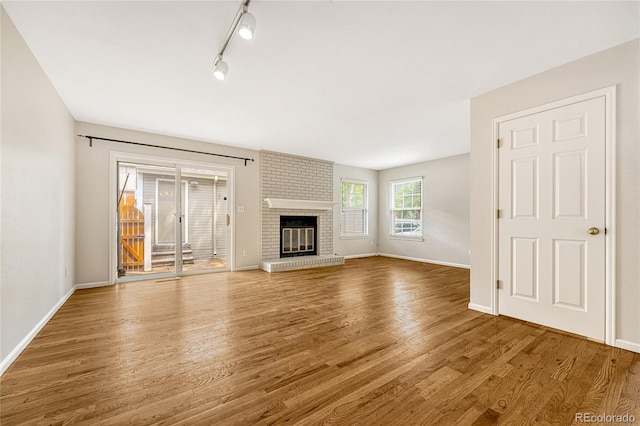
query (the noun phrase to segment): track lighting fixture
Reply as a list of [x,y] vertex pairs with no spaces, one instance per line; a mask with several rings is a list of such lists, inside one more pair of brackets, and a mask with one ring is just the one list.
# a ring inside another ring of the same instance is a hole
[[214,69],[213,73],[216,78],[220,80],[224,80],[229,70],[228,64],[222,59],[225,51],[233,35],[237,29],[240,36],[244,39],[249,40],[253,39],[256,25],[256,21],[255,16],[248,12],[248,7],[251,0],[243,0],[241,5],[227,34],[222,48],[219,52],[214,62]]
[[214,62],[214,69],[213,73],[216,78],[220,80],[224,80],[228,72],[229,68],[227,63],[223,60],[221,55],[219,55]]
[[238,34],[245,40],[249,40],[253,39],[255,29],[256,21],[254,15],[253,15],[245,10],[242,15],[240,21],[238,30]]

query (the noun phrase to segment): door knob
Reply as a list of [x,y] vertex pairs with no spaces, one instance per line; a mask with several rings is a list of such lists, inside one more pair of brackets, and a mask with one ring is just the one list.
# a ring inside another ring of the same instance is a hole
[[596,235],[600,232],[598,228],[593,227],[588,229],[588,233],[591,235]]

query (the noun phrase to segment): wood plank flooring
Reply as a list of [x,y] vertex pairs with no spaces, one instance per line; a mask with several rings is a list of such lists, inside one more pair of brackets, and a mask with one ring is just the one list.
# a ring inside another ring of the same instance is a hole
[[460,425],[521,424],[570,425],[576,413],[633,415],[640,424],[640,355],[509,318],[492,316],[466,309],[469,299],[469,270],[378,257],[350,260],[343,266],[273,274],[257,271],[191,276],[179,280],[138,282],[75,292],[0,380],[0,423],[4,426],[19,424],[99,424],[254,425],[291,424],[312,425]]

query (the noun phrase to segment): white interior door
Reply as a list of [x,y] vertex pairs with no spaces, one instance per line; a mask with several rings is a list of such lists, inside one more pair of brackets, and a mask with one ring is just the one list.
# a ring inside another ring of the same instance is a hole
[[499,206],[502,218],[498,221],[499,243],[499,313],[604,341],[605,332],[605,101],[604,96],[499,123]]

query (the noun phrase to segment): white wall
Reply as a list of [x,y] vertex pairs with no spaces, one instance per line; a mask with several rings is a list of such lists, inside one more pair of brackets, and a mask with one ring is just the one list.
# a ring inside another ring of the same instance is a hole
[[36,326],[72,291],[74,283],[74,178],[75,174],[74,147],[74,120],[8,16],[0,6],[1,22],[1,170],[1,255],[0,290],[1,298],[0,355],[3,367],[8,364],[23,340],[29,337]]
[[471,104],[471,226],[472,233],[471,280],[471,303],[488,309],[491,305],[490,290],[493,285],[490,276],[490,258],[491,224],[494,219],[495,211],[491,203],[492,175],[491,165],[493,152],[492,119],[507,114],[617,84],[617,194],[616,215],[617,229],[612,230],[616,236],[617,318],[616,322],[617,338],[640,348],[640,146],[639,106],[640,94],[640,67],[639,63],[640,39],[632,41],[539,74],[472,99]]
[[[76,134],[87,135],[229,155],[254,158],[256,162],[250,163],[245,167],[243,161],[147,147],[99,141],[94,141],[93,147],[89,147],[88,140],[81,138],[76,138],[76,209],[77,215],[76,230],[77,234],[76,273],[78,285],[91,285],[107,283],[110,279],[109,268],[109,225],[110,211],[116,207],[110,205],[110,159],[112,151],[182,160],[234,166],[235,170],[235,239],[235,269],[258,267],[260,260],[260,232],[259,153],[255,151],[172,137],[81,122],[76,122]],[[244,206],[244,213],[237,213],[237,206]],[[243,250],[247,250],[248,256],[243,256]]]
[[[378,253],[458,266],[469,266],[469,154],[455,156],[381,171],[379,171],[379,205],[379,226]],[[390,238],[389,210],[390,182],[394,180],[423,176],[423,209],[424,213],[423,224],[423,242],[405,241]]]
[[[333,176],[334,182],[334,188],[333,201],[339,203],[335,206],[333,215],[334,225],[334,238],[333,247],[336,254],[343,256],[373,255],[377,253],[378,227],[378,171],[337,164],[335,163]],[[341,179],[353,179],[361,181],[366,181],[368,184],[368,236],[360,238],[340,238],[340,225]]]

